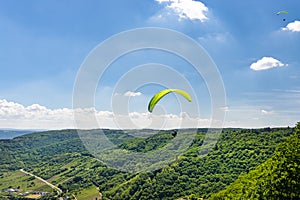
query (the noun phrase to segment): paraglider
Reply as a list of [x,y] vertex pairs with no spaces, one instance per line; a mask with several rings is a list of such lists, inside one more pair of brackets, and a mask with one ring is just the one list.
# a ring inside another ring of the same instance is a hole
[[[288,14],[288,12],[284,10],[280,11],[279,10],[276,14],[276,15],[287,14]],[[283,18],[283,21],[285,21],[285,18]]]
[[277,15],[284,14],[288,14],[288,12],[284,10],[280,11],[276,13]]
[[148,111],[151,112],[152,112],[154,108],[158,101],[166,95],[172,92],[178,93],[179,94],[186,98],[187,100],[191,102],[191,100],[192,100],[190,96],[186,91],[178,89],[167,89],[163,90],[155,94],[150,101],[148,105]]
[[177,136],[177,130],[173,130],[171,134],[174,138],[175,137]]

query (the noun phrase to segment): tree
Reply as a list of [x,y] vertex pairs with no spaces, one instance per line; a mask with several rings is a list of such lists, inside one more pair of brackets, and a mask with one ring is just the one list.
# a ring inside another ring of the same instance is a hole
[[222,199],[289,199],[293,200],[300,199],[300,129],[300,123],[297,123],[293,135],[287,138],[287,140],[278,145],[272,157],[264,163],[248,173],[248,174],[240,176],[235,182],[219,193],[212,195],[211,199],[217,200]]

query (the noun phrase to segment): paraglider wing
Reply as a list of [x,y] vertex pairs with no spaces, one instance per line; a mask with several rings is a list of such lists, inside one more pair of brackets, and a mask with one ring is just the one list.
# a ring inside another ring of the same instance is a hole
[[276,15],[284,14],[288,14],[288,12],[284,10],[277,12]]
[[166,89],[164,90],[163,90],[155,94],[150,101],[148,105],[148,111],[151,112],[152,112],[154,108],[158,101],[166,95],[172,92],[178,93],[179,94],[186,98],[189,102],[190,101],[192,100],[189,94],[183,90],[177,89]]

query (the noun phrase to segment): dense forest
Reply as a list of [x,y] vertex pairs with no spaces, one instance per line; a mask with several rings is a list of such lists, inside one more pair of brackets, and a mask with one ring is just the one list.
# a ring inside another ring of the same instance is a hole
[[[295,128],[229,129],[223,129],[218,141],[211,151],[205,156],[199,156],[204,137],[208,134],[206,129],[198,129],[195,138],[187,151],[178,157],[176,161],[158,170],[136,174],[118,171],[107,166],[95,158],[88,152],[80,139],[76,130],[46,131],[25,135],[9,140],[0,140],[0,189],[5,189],[5,184],[1,183],[1,178],[6,177],[8,173],[24,169],[46,180],[59,187],[63,192],[62,196],[77,196],[83,193],[83,190],[93,187],[100,191],[103,199],[196,199],[200,198],[225,199],[281,199],[278,197],[285,197],[282,199],[299,199],[299,192],[297,193],[299,186],[299,137],[300,124]],[[110,140],[121,148],[138,152],[147,152],[160,148],[173,139],[172,131],[161,131],[157,134],[144,138],[132,137],[127,131],[111,130],[103,130]],[[43,199],[54,199],[54,195],[41,198]],[[195,131],[190,128],[184,131]],[[281,185],[286,185],[285,190]]]
[[272,157],[265,162],[254,169],[247,174],[243,174],[232,184],[225,189],[214,195],[210,198],[214,200],[221,199],[296,199],[300,199],[300,122],[294,131],[296,132],[284,142],[278,145],[278,146]]

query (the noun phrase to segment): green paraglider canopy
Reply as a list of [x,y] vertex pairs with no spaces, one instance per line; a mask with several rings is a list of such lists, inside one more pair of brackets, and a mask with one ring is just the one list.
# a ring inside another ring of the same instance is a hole
[[152,112],[154,108],[158,101],[166,95],[172,92],[178,93],[179,94],[186,98],[188,101],[192,101],[191,97],[190,96],[186,91],[178,89],[166,89],[164,90],[163,90],[155,94],[150,101],[148,105],[148,111],[151,112]]
[[288,14],[288,12],[284,10],[277,12],[276,15],[284,14]]

